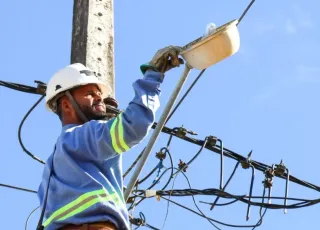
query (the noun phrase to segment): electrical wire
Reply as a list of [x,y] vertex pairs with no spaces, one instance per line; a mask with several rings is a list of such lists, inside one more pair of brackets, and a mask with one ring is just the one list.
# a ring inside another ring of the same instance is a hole
[[[245,158],[225,148],[224,147],[224,151],[226,151],[226,155],[228,156],[233,155],[232,158],[233,158],[239,161],[238,162],[244,159],[246,159]],[[295,204],[294,206],[291,206],[291,208],[304,207],[317,203],[319,202],[316,201],[312,202],[303,202],[299,204]],[[180,136],[178,136],[177,133],[177,129],[175,128],[176,131],[175,132],[171,131],[175,129],[170,129],[166,127],[167,132],[168,131],[170,130],[170,143],[171,141],[173,136],[180,138],[182,137]],[[269,166],[265,167],[265,165],[259,162],[250,161],[254,164],[253,165],[256,163],[260,170],[264,169],[271,166]],[[259,203],[252,203],[250,204],[262,207],[266,207],[266,205]],[[215,146],[216,150],[215,151],[219,153],[222,150],[218,148],[220,147],[219,146]],[[204,146],[208,149],[213,148],[212,146]],[[275,207],[276,209],[283,208],[283,204],[282,206]],[[195,140],[199,142],[197,143],[201,143],[200,141],[193,138],[191,138],[193,141]],[[307,182],[306,185],[309,186],[311,186],[310,185],[314,187],[313,185]],[[190,138],[187,136],[183,136],[183,140],[184,139]],[[203,146],[204,141],[202,141],[202,143],[201,147]],[[268,207],[267,205],[267,208],[274,208],[274,206],[272,207]],[[290,179],[294,178],[291,175]],[[164,173],[161,175],[164,175],[165,171]],[[154,186],[155,184],[151,185]],[[299,180],[298,180],[299,182],[301,181]],[[159,179],[161,178],[160,176]]]
[[29,110],[23,118],[19,126],[18,133],[18,135],[19,143],[25,153],[26,153],[35,160],[43,164],[45,164],[45,162],[31,153],[29,150],[27,150],[23,143],[22,139],[21,134],[22,127],[25,121],[30,114],[35,108],[42,100],[45,96],[43,94],[36,102]]
[[[238,161],[235,166],[231,174],[226,183],[222,189],[222,191],[224,191],[228,185],[235,174],[236,171],[240,163],[239,161]],[[218,195],[215,200],[212,204],[210,208],[211,211],[217,203],[220,197]]]
[[[166,188],[169,184],[173,176],[173,167],[174,169],[173,163],[173,159],[171,154],[169,150],[169,147],[172,141],[172,135],[170,135],[167,142],[166,147],[161,148],[159,152],[163,152],[164,150],[164,155],[165,157],[167,153],[168,154],[170,161],[171,167],[166,169],[153,183],[148,189],[150,189],[155,186],[166,173],[167,171],[171,169],[171,174],[166,184],[162,189],[162,190]],[[142,183],[150,177],[153,173],[156,170],[157,166],[155,168],[142,179],[137,182],[137,186],[138,185]],[[128,210],[131,210],[142,202],[145,198],[141,198],[139,201],[135,202],[135,198],[133,196],[134,201]],[[143,150],[138,157],[133,164],[132,164],[127,172],[131,170],[136,163],[138,162],[138,158],[142,156]]]
[[[187,189],[165,190],[158,190],[156,191],[156,195],[163,197],[164,196],[184,196],[201,195],[212,196],[210,195],[219,196],[228,199],[236,199],[243,202],[247,204],[250,204],[254,206],[265,207],[271,209],[281,209],[285,208],[292,209],[304,207],[317,204],[320,203],[320,198],[316,199],[309,199],[293,198],[287,197],[289,198],[281,197],[272,197],[272,199],[285,199],[295,201],[301,201],[294,204],[289,205],[277,204],[266,203],[262,202],[257,202],[251,201],[248,199],[259,198],[264,198],[262,197],[257,196],[237,195],[233,195],[224,191],[218,190],[220,189],[208,188],[210,189],[205,189],[201,190],[197,189]],[[143,193],[146,191],[140,190],[136,191],[138,192]]]
[[141,227],[142,226],[144,226],[154,230],[161,230],[157,228],[147,223],[146,224],[146,219],[144,214],[141,211],[139,214],[140,218],[130,218],[130,222],[135,225],[139,227],[134,228],[136,229],[135,230]]
[[[9,82],[4,81],[0,80],[0,86],[2,86],[15,90],[22,92],[33,94],[44,95],[42,87],[40,90],[39,88],[41,87],[34,87],[26,85],[20,84]],[[34,81],[39,84],[43,85],[45,84],[39,81]]]
[[0,187],[4,187],[8,188],[22,191],[32,193],[37,193],[37,191],[24,188],[20,187],[12,186],[13,185],[3,184],[1,182]]
[[140,159],[142,156],[145,149],[146,148],[144,148],[135,160],[123,175],[123,178],[125,178],[130,172],[134,167]]
[[[196,203],[193,195],[191,195],[193,199],[195,205],[202,216],[203,217],[207,219],[212,225],[218,229],[220,229],[213,223],[211,222],[216,221],[219,223],[223,225],[234,227],[252,227],[254,228],[258,226],[263,222],[261,221],[264,215],[262,215],[260,219],[257,223],[256,225],[231,225],[209,218],[203,214],[203,213],[197,205]],[[235,168],[229,178],[226,184],[227,185],[230,181],[234,174],[237,167],[238,167],[238,163],[235,167]],[[186,179],[188,183],[189,187],[190,189],[191,187],[191,185],[186,175],[182,172]],[[168,203],[170,200],[170,195],[173,190],[171,190],[173,189],[169,190],[169,194]],[[235,203],[234,202],[236,201],[232,201],[227,204]],[[264,213],[265,215],[265,212]]]
[[251,7],[255,1],[256,0],[251,0],[251,1],[244,11],[241,15],[238,21],[238,24],[236,25],[240,25],[239,24],[246,15],[248,11]]
[[[177,137],[191,143],[201,146],[201,152],[203,148],[205,148],[214,152],[221,154],[221,157],[226,156],[237,161],[237,164],[227,183],[224,186],[220,185],[220,190],[216,189],[206,189],[202,190],[192,189],[188,178],[184,172],[180,172],[185,176],[189,186],[189,189],[178,190],[173,188],[168,191],[163,191],[169,184],[173,176],[173,170],[174,170],[172,157],[167,147],[167,151],[170,158],[171,167],[166,169],[150,187],[149,185],[149,189],[153,187],[158,183],[162,176],[171,170],[171,175],[162,190],[157,191],[157,195],[168,201],[168,204],[173,203],[194,213],[206,219],[214,226],[218,229],[212,222],[218,223],[226,226],[235,227],[253,227],[253,229],[262,224],[262,220],[267,210],[267,209],[294,208],[300,208],[305,207],[319,203],[320,199],[309,200],[300,198],[280,197],[272,197],[272,199],[284,199],[286,204],[286,200],[298,201],[295,203],[290,205],[264,203],[264,194],[262,197],[263,202],[255,202],[251,199],[260,199],[261,197],[252,195],[246,196],[245,195],[239,196],[233,195],[224,191],[233,176],[236,169],[241,161],[245,160],[244,157],[236,153],[221,146],[211,146],[207,145],[206,141],[199,140],[185,136],[177,136],[177,130],[166,127],[163,127],[162,132],[170,134],[169,142],[171,142],[173,136]],[[224,223],[205,216],[197,205],[194,196],[197,195],[215,195],[217,198],[214,203],[215,206],[223,206],[232,204],[238,201],[251,205],[261,207],[260,214],[260,219],[256,225],[238,225],[226,224]],[[32,154],[25,147],[22,142],[21,133],[21,129],[24,122],[33,109],[37,106],[44,97],[43,88],[46,84],[39,82],[42,86],[37,88],[9,82],[0,81],[0,85],[23,92],[43,95],[29,111],[23,119],[19,127],[18,135],[20,144],[23,150],[34,159],[44,164],[43,161]],[[197,212],[186,207],[171,200],[171,196],[192,196],[193,201],[199,212]],[[276,176],[285,180],[287,176],[290,181],[315,190],[320,191],[320,187],[292,176],[284,173],[283,175],[276,175]],[[169,116],[166,122],[166,124],[173,115],[194,86],[204,72],[205,72],[205,68],[199,74],[190,87],[177,104]],[[251,161],[252,168],[260,171],[264,171],[271,167],[257,161]],[[251,0],[251,1],[238,20],[238,24],[241,22],[255,1],[256,0]],[[158,229],[146,223],[143,213],[140,213],[140,219],[144,223],[139,225],[136,229],[143,226],[158,230]],[[2,186],[27,192],[36,193],[36,191],[3,184],[0,184]],[[136,188],[134,197],[141,197],[140,203],[146,197],[141,196],[144,190],[139,190]],[[142,152],[123,176],[124,177],[128,174],[139,160],[142,154]],[[232,199],[232,201],[224,203],[217,204],[218,197],[222,197],[228,199]],[[139,181],[141,184],[155,172],[156,168],[154,168],[145,178]],[[30,217],[37,208],[35,208],[28,217],[25,228],[27,228],[27,224]],[[190,160],[187,165],[191,163],[199,154]],[[262,215],[261,211],[264,206],[265,209]],[[153,128],[158,124],[154,123],[152,127]],[[165,198],[166,195],[169,195],[169,199]],[[168,213],[168,209],[169,205],[167,205],[167,215]],[[139,203],[135,203],[136,207]],[[222,172],[220,176],[222,177]],[[165,221],[167,216],[166,214]]]
[[[192,195],[193,202],[198,211],[202,214],[205,219],[207,219],[210,224],[214,227],[219,230],[221,230],[220,228],[213,223],[214,222],[210,220],[201,210],[197,204],[194,196]],[[185,178],[188,184],[190,190],[191,188],[192,190],[191,184],[189,179],[183,171],[182,174]]]
[[170,119],[173,115],[184,100],[186,97],[190,92],[194,86],[198,81],[205,71],[207,69],[203,69],[198,75],[194,81],[192,83],[185,93],[175,106],[170,114],[169,114],[167,119],[165,123],[166,124]]
[[[248,201],[244,199],[239,199],[242,197],[231,196],[229,197],[235,199],[232,201],[227,203],[227,204],[231,204],[236,202],[237,201],[242,201],[247,204],[249,204],[255,206],[265,207],[266,208],[262,215],[262,213],[261,212],[260,219],[256,225],[229,225],[225,223],[221,222],[222,224],[225,224],[225,226],[238,227],[252,227],[253,229],[262,224],[262,220],[267,210],[267,208],[271,208],[276,209],[287,207],[285,208],[299,208],[309,206],[317,203],[320,201],[315,200],[311,201],[305,200],[302,202],[295,204],[290,207],[291,206],[276,205],[270,206],[270,205],[259,202],[250,202],[251,197],[253,200],[254,196],[249,196],[249,201]],[[238,155],[235,159],[238,160],[238,161],[234,170],[232,174],[228,180],[225,186],[229,184],[230,180],[234,174],[234,173],[240,162],[242,162],[247,159],[243,157],[239,158],[241,159],[237,159]],[[176,135],[176,133],[171,131],[170,133],[170,137],[175,136],[181,138],[181,134],[180,136]],[[260,168],[260,170],[264,169],[264,165],[258,162],[258,164],[257,164]],[[217,197],[221,197],[223,196],[218,196],[220,195],[216,193]],[[250,161],[250,165],[252,163],[251,159]],[[288,200],[292,199],[293,198],[288,198]],[[308,182],[307,186],[310,184]],[[188,195],[192,195],[194,194],[190,194]],[[171,191],[172,193],[172,190],[168,190]],[[220,193],[220,190],[216,190],[219,191]],[[225,147],[224,150],[226,150]],[[219,223],[221,223],[220,222],[216,222]],[[269,167],[271,166],[266,166]],[[251,185],[252,187],[252,182]],[[183,196],[185,195],[180,195]],[[286,198],[281,198],[284,199]]]
[[[166,212],[163,224],[161,230],[164,229],[165,223],[166,223],[169,212],[169,207],[170,203],[168,200],[167,205]],[[175,183],[176,180],[178,175],[176,175],[174,179],[172,184],[171,191],[173,190]],[[169,194],[169,199],[171,198],[171,194]]]
[[[157,191],[157,195],[159,195],[163,198],[165,195],[174,196],[184,196],[205,195],[218,195],[224,198],[234,198],[238,200],[238,201],[242,201],[246,203],[250,203],[251,205],[263,207],[270,209],[280,209],[287,208],[289,209],[306,207],[312,205],[316,204],[320,202],[320,198],[318,199],[309,199],[293,198],[287,197],[286,199],[294,201],[301,201],[295,204],[285,206],[281,204],[272,204],[256,202],[250,201],[244,198],[258,199],[265,198],[260,196],[236,196],[229,193],[223,192],[217,189],[210,189],[200,190],[194,189],[172,190],[173,189],[166,191]],[[32,190],[4,184],[0,184],[0,186],[3,186],[28,192],[36,193],[37,192]],[[275,200],[280,199],[284,199],[286,198],[280,197],[271,197]],[[188,180],[189,187],[191,188],[190,182]],[[139,190],[136,192],[143,192],[145,191]],[[201,203],[211,204],[212,203],[202,202]],[[182,172],[186,179],[187,179],[186,175]],[[208,220],[213,220],[209,217]],[[233,201],[229,203],[235,203]],[[235,224],[231,226],[236,226]],[[203,216],[203,214],[199,213]]]
[[32,215],[40,206],[36,207],[38,208],[33,209],[29,215],[28,216],[25,223],[25,230],[27,230],[28,226],[28,224],[29,220]]
[[[183,140],[196,145],[201,146],[203,145],[204,141],[187,136],[183,136],[177,135],[177,132],[173,132],[172,130],[167,127],[161,131],[165,133],[175,136],[175,137]],[[320,187],[309,182],[302,180],[299,179],[291,175],[290,174],[289,179],[290,181],[298,184],[303,186],[320,192]],[[224,156],[241,162],[246,160],[246,157],[239,155],[241,154],[235,153],[235,152],[224,147],[223,152]],[[263,172],[267,169],[273,168],[272,167],[263,163],[257,161],[251,160],[250,162],[254,168],[258,170]],[[207,145],[203,148],[207,148],[206,149],[214,152],[220,154],[221,150],[219,146],[215,146]],[[284,179],[287,179],[287,174],[285,173],[282,175],[275,175],[276,177]]]
[[[152,183],[146,190],[149,190],[153,188],[167,172],[170,170],[170,176],[168,180],[164,186],[163,186],[161,190],[164,190],[169,184],[173,177],[173,169],[174,171],[173,163],[173,159],[171,154],[169,150],[165,147],[161,149],[164,150],[165,150],[169,157],[171,167],[168,168],[163,172],[162,173],[157,180]],[[146,197],[142,197],[140,200],[135,203],[134,203],[127,209],[130,210],[140,204],[145,198]],[[143,193],[139,193],[139,194],[132,196],[134,197],[132,198],[137,197]],[[137,184],[138,185],[140,184],[140,180]],[[170,142],[170,139],[169,140]]]
[[176,172],[172,175],[174,176],[180,172],[186,169],[199,155],[202,151],[205,146],[206,146],[207,142],[208,139],[206,137],[205,140],[202,145],[200,149],[187,163]]
[[[243,228],[254,227],[257,225],[239,225],[227,224],[222,222],[209,217],[206,217],[210,220],[216,223],[229,227],[234,227]],[[161,196],[161,198],[166,200],[176,205],[193,213],[199,216],[204,217],[202,214],[195,211],[190,208],[187,207],[178,203],[163,196]]]

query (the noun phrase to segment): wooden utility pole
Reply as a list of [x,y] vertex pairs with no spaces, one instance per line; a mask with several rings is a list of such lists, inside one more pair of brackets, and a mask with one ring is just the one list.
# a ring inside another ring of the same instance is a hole
[[114,84],[115,84],[114,69],[114,25],[113,0],[74,0],[73,15],[72,43],[71,58],[71,64],[77,62],[81,63],[96,72],[97,76],[109,83],[112,90],[113,97],[115,93]]

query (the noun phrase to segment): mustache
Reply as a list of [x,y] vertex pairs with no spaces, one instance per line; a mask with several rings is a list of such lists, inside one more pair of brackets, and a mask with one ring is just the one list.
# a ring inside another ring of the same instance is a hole
[[103,102],[96,102],[98,103],[93,103],[92,107],[93,106],[105,106],[105,103]]

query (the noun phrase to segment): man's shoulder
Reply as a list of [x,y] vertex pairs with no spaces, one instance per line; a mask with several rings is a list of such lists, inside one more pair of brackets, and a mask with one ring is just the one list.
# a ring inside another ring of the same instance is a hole
[[62,134],[65,133],[70,133],[76,130],[77,129],[81,129],[91,127],[97,126],[99,124],[105,124],[109,121],[107,120],[93,120],[89,121],[85,123],[80,125],[76,124],[71,124],[63,126],[62,130]]

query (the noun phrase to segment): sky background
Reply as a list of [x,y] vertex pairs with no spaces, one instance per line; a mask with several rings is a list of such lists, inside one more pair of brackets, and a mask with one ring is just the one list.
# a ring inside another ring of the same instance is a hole
[[[320,6],[318,1],[300,1],[296,0],[270,1],[257,0],[239,27],[241,42],[240,51],[233,56],[208,69],[167,125],[171,127],[183,126],[198,133],[197,139],[202,139],[211,134],[222,139],[225,147],[245,156],[253,149],[252,159],[270,165],[284,160],[292,175],[320,186],[319,171],[319,145],[320,113],[319,104],[320,92],[319,41],[320,35],[318,10]],[[228,1],[200,0],[187,2],[182,0],[142,1],[116,0],[114,5],[115,19],[115,51],[116,97],[121,108],[125,108],[133,97],[132,83],[141,76],[139,65],[151,59],[157,50],[168,45],[184,45],[203,34],[208,23],[213,22],[219,26],[240,16],[249,1]],[[1,80],[36,86],[34,80],[48,82],[52,74],[69,63],[70,59],[73,1],[10,0],[2,3],[0,9],[1,40],[0,44]],[[42,174],[43,166],[24,153],[19,145],[17,134],[20,121],[39,96],[24,93],[0,87],[1,108],[0,119],[1,139],[0,183],[37,190]],[[43,101],[26,121],[22,131],[23,142],[32,153],[45,161],[50,154],[61,129],[60,120],[53,114],[46,112]],[[26,219],[30,212],[39,205],[35,194],[0,187],[0,217],[1,229],[24,229]],[[284,216],[283,210],[268,210],[260,229],[291,229],[319,229],[318,215],[320,204],[306,208],[291,210]],[[198,189],[219,188],[219,155],[205,150],[189,168],[187,173],[192,187]],[[254,224],[259,218],[259,208],[252,208],[250,221],[246,222],[246,205],[238,203],[225,207],[218,207],[210,211],[209,206],[200,203],[199,207],[210,217],[232,224]],[[214,229],[206,220],[171,204],[164,229]],[[136,218],[141,210],[151,225],[161,228],[165,218],[167,202],[163,200],[159,202],[152,198],[139,205],[134,212]],[[177,139],[173,139],[171,150],[176,167],[180,159],[187,161],[198,151],[199,147]],[[168,73],[162,87],[161,106],[157,114],[158,119],[183,70],[183,66]],[[250,171],[240,168],[227,191],[239,195],[249,193]],[[154,153],[166,145],[168,135],[161,134],[142,173],[146,175],[158,162]],[[289,196],[314,199],[319,197],[316,191],[289,183]],[[124,155],[124,171],[147,143],[149,136],[141,144]],[[284,196],[284,180],[275,178],[272,195]],[[263,174],[257,170],[253,194],[261,197]],[[227,178],[236,162],[231,159],[225,159],[225,178]],[[35,229],[40,214],[39,210],[31,216],[28,229]],[[175,182],[175,189],[188,188],[188,183],[180,175]],[[194,208],[191,197],[183,197],[175,200]],[[200,71],[193,70],[184,88],[183,93]],[[196,197],[197,201],[213,201],[215,197]],[[156,188],[160,189],[167,180],[165,176]],[[149,186],[156,175],[154,175],[141,188]],[[169,167],[169,161],[165,159],[164,164]],[[217,225],[222,229],[232,228]]]

